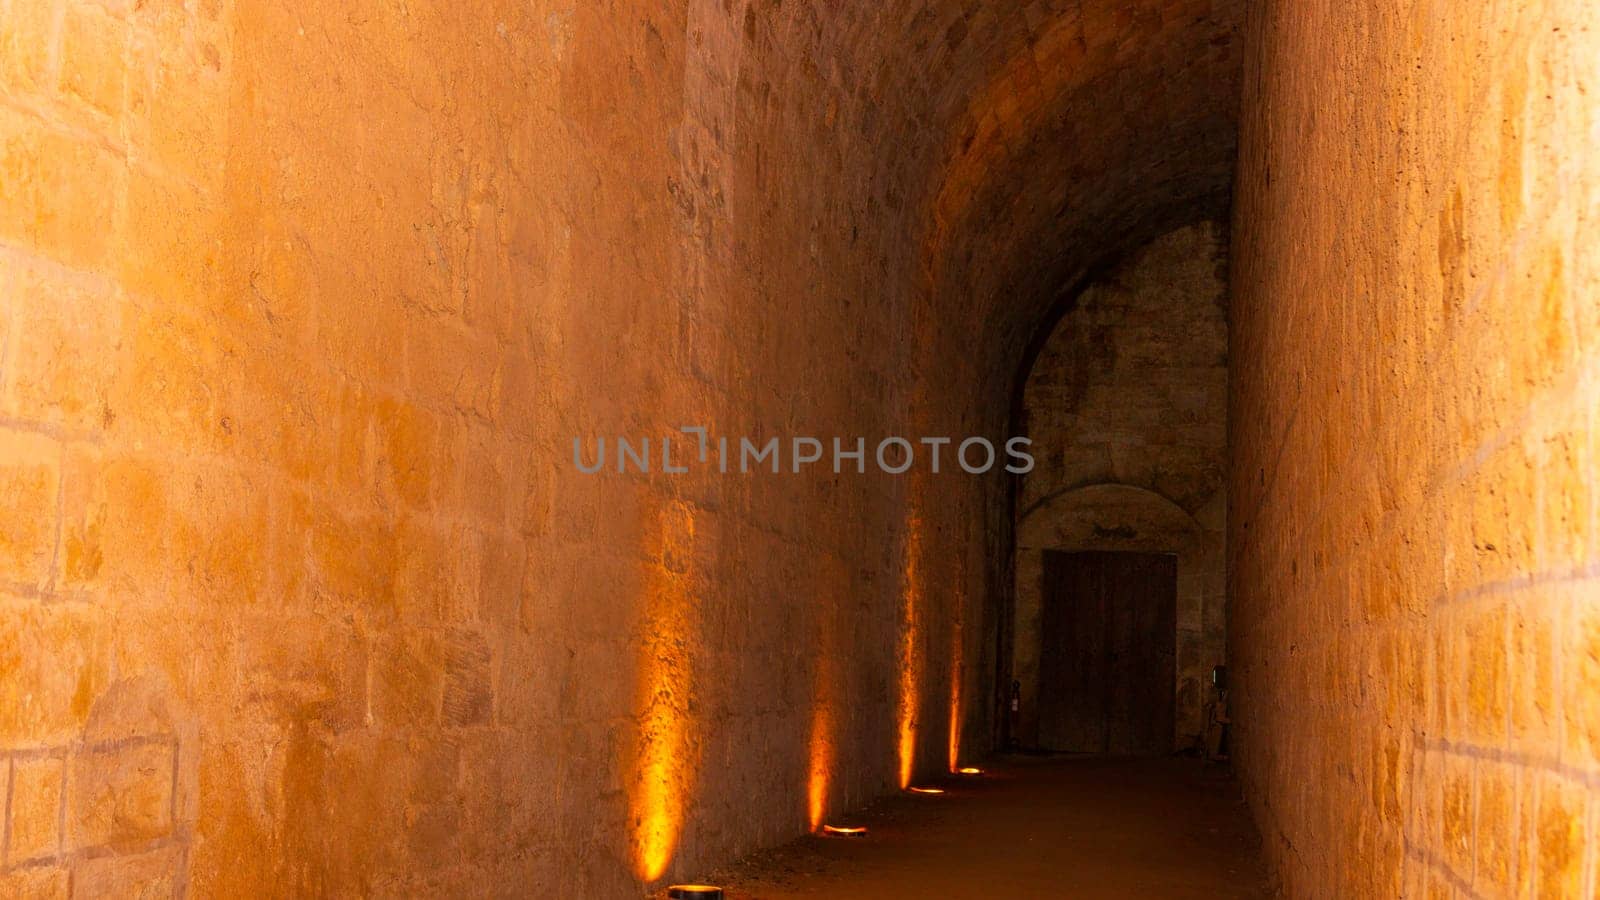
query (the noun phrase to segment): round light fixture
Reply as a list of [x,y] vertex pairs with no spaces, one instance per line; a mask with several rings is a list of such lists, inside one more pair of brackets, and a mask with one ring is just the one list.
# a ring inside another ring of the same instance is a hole
[[823,834],[840,837],[864,837],[867,833],[867,828],[863,826],[846,826],[824,825],[822,829]]
[[945,793],[944,789],[935,787],[911,787],[907,790],[914,793],[925,794],[941,794]]
[[979,775],[983,774],[983,769],[976,767],[968,766],[966,767],[962,767],[957,770],[959,774],[966,775]]
[[717,886],[697,884],[671,885],[667,890],[667,895],[670,900],[723,900],[723,890]]

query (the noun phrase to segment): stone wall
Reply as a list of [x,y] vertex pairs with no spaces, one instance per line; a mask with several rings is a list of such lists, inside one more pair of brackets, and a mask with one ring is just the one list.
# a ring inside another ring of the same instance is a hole
[[8,802],[0,895],[216,896],[519,895],[535,885],[568,896],[625,896],[787,836],[959,756],[962,718],[988,719],[974,648],[985,573],[969,527],[977,501],[887,476],[576,473],[572,438],[659,438],[693,424],[727,435],[883,436],[921,416],[931,429],[950,427],[940,405],[917,399],[915,347],[936,345],[934,319],[912,320],[901,183],[870,168],[875,100],[855,90],[854,72],[775,48],[807,24],[721,3],[327,3],[3,0],[0,15],[0,775]]
[[1489,4],[1433,0],[1416,4],[1264,2],[1249,24],[1233,254],[1230,522],[1233,670],[1237,678],[1238,762],[1275,866],[1290,896],[1594,896],[1600,857],[1600,542],[1600,257],[1595,252],[1600,190],[1600,8],[1587,0]]
[[994,3],[771,4],[701,0],[273,3],[266,0],[0,0],[0,625],[0,751],[10,804],[0,894],[183,892],[207,895],[493,894],[536,884],[569,895],[620,896],[799,833],[826,816],[988,746],[1008,517],[1000,478],[666,475],[582,476],[569,465],[573,436],[652,438],[695,423],[732,437],[1001,434],[1018,355],[1057,285],[1222,201],[1232,162],[1238,0]]
[[1020,479],[1016,509],[1016,605],[1011,676],[1022,684],[1018,740],[1031,747],[1038,738],[1038,716],[1042,556],[1044,550],[1110,550],[1176,553],[1178,557],[1175,736],[1178,746],[1198,746],[1204,731],[1204,705],[1210,701],[1210,668],[1223,662],[1225,619],[1224,573],[1227,355],[1225,240],[1218,225],[1205,223],[1177,229],[1153,242],[1076,295],[1040,349],[1024,386],[1021,415],[1037,468]]

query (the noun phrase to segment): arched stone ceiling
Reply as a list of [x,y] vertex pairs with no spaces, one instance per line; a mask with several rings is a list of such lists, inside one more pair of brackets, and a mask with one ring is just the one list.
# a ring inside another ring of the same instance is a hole
[[884,200],[881,218],[917,247],[912,269],[939,318],[961,317],[961,329],[981,337],[984,370],[1002,386],[1013,377],[1024,348],[1064,287],[1170,227],[1225,210],[1234,166],[1243,0],[890,0],[881,4],[764,2],[776,52],[800,47],[797,65],[848,99],[826,119],[851,137],[841,152],[842,174]]
[[1006,68],[974,104],[977,109],[1018,108],[1011,121],[966,117],[969,125],[941,172],[924,250],[936,299],[946,305],[968,304],[1000,377],[1010,377],[1021,351],[1061,290],[1075,283],[1084,272],[1112,260],[1183,221],[1219,213],[1226,205],[1234,162],[1238,79],[1237,4],[1085,3],[1062,17],[1039,44],[1073,46],[1073,53],[1052,55],[1048,70],[1032,63],[1039,51]]

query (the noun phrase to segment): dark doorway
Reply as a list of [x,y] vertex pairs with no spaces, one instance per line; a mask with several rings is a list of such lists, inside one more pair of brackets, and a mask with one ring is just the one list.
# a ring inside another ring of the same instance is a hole
[[1039,701],[1039,741],[1042,749],[1127,755],[1164,755],[1173,751],[1175,654],[1176,556],[1169,554],[1118,552],[1044,552]]

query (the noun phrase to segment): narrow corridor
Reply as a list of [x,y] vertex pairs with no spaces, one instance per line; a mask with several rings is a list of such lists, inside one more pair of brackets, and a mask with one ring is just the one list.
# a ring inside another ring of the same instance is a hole
[[725,875],[727,897],[767,900],[821,897],[883,898],[926,897],[969,898],[1253,898],[1270,896],[1258,854],[1258,841],[1233,779],[1219,766],[1188,758],[1009,757],[987,767],[982,775],[937,782],[943,795],[905,794],[880,802],[846,823],[868,827],[866,838],[805,837],[787,846],[751,857]]
[[[0,0],[0,900],[643,899],[710,879],[756,897],[1600,898],[1600,0]],[[869,837],[823,838],[823,826],[861,815]],[[1197,761],[1226,747],[1232,774]]]

